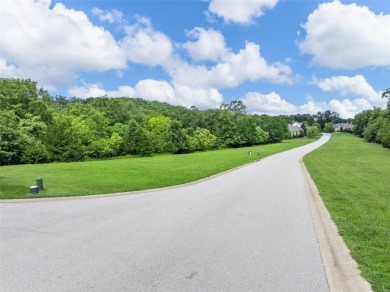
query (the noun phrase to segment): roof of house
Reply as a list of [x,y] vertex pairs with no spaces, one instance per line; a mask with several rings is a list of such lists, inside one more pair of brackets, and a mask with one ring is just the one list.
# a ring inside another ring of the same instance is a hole
[[352,129],[353,127],[353,125],[349,123],[337,123],[339,124],[334,124],[333,128],[339,128],[348,129]]
[[288,130],[291,132],[298,132],[302,131],[302,127],[301,129],[300,127],[289,124],[288,125]]

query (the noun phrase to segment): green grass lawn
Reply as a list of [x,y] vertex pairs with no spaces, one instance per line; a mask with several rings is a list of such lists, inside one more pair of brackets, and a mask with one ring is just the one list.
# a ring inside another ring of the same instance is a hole
[[[124,157],[116,159],[69,163],[57,163],[28,165],[6,166],[0,167],[0,199],[72,196],[102,194],[149,189],[176,185],[198,180],[254,161],[279,152],[307,144],[306,138],[285,140],[281,143],[234,149],[227,149],[179,155],[162,155],[151,157]],[[45,190],[35,195],[29,195],[29,187],[36,184],[36,178],[42,178]],[[252,155],[248,156],[248,151],[252,151]],[[260,152],[260,157],[256,156],[256,152]]]
[[339,230],[344,240],[351,251],[351,255],[358,263],[364,277],[372,284],[374,291],[390,291],[390,150],[384,148],[380,145],[368,143],[350,134],[333,134],[331,140],[320,149],[315,150],[304,158],[304,162],[315,183],[324,202]]

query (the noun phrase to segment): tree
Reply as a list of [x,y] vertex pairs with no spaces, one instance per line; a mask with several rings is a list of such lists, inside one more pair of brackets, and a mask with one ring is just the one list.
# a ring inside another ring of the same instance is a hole
[[355,115],[353,122],[353,133],[363,138],[365,129],[367,127],[372,110],[367,110],[365,111],[364,111]]
[[386,89],[386,90],[382,92],[381,96],[383,97],[381,98],[387,98],[388,100],[387,104],[389,108],[390,104],[390,88]]
[[383,122],[383,119],[381,113],[382,112],[381,108],[375,108],[370,113],[370,115],[367,126],[365,128],[363,134],[365,140],[369,142],[378,142],[377,139],[377,134]]
[[197,148],[195,149],[198,150],[205,150],[212,149],[215,145],[215,143],[217,139],[214,135],[211,134],[209,130],[202,128],[197,128],[194,133],[194,136],[193,136],[196,141]]
[[233,114],[235,118],[239,118],[243,117],[246,113],[246,108],[247,108],[242,101],[238,100],[234,100],[229,103],[230,104],[224,103],[220,106],[220,109],[224,110],[228,110]]
[[309,123],[306,121],[302,122],[302,123],[301,127],[304,132],[304,135],[307,135],[307,128],[309,127]]
[[327,122],[329,123],[325,123],[324,131],[327,133],[331,133],[334,132],[333,126],[335,125],[331,122]]
[[255,120],[257,125],[269,134],[269,141],[270,143],[281,142],[287,135],[288,137],[288,131],[287,122],[283,119],[279,117],[272,117],[264,114],[260,116],[254,114],[254,118]]
[[41,88],[37,89],[37,83],[32,81],[29,79],[12,79],[0,78],[0,108],[4,110],[13,110],[16,115],[20,118],[24,117],[27,114],[31,114],[34,116],[38,116],[46,123],[52,120],[51,112],[48,108],[47,102],[51,99],[47,92]]
[[141,149],[145,138],[144,131],[140,125],[134,120],[130,120],[127,130],[124,136],[124,149],[125,153],[134,154],[140,154]]
[[[323,127],[318,123],[316,123],[318,122],[314,123],[311,125],[317,127],[319,132],[321,131]],[[324,125],[325,127],[325,124]]]
[[168,153],[173,152],[174,146],[168,136],[168,132],[170,128],[171,119],[162,115],[158,115],[160,116],[150,118],[146,125],[146,129],[150,134],[151,141],[154,148],[153,152],[158,153]]
[[84,127],[80,126],[76,119],[71,116],[61,114],[56,116],[53,122],[48,125],[47,132],[44,139],[48,152],[49,150],[50,157],[52,161],[76,161],[83,160],[86,155],[86,148],[83,142],[85,140],[85,136]]
[[108,140],[108,144],[110,148],[110,154],[113,156],[117,156],[121,154],[123,145],[123,138],[117,133],[113,133],[109,139]]
[[172,152],[175,153],[183,153],[189,151],[185,132],[182,128],[181,124],[177,121],[172,121],[168,130],[168,137],[171,142],[172,142],[173,146]]
[[390,148],[390,118],[387,118],[383,123],[379,129],[377,133],[377,140],[380,141],[384,148]]
[[237,121],[231,112],[227,110],[214,109],[205,111],[205,117],[203,122],[202,127],[208,129],[211,133],[217,137],[216,147],[224,146],[231,147],[234,143],[234,137],[236,133]]
[[260,143],[260,137],[258,136],[260,127],[257,126],[254,120],[251,116],[246,116],[242,118],[237,122],[236,132],[233,139],[234,143],[232,146],[236,147],[249,146]]
[[18,117],[13,110],[3,111],[5,110],[0,110],[0,165],[6,165],[17,164],[21,163],[22,159],[22,154],[25,148],[25,140],[20,126]]
[[49,154],[46,147],[42,141],[46,133],[47,125],[41,120],[40,116],[34,116],[31,114],[26,114],[25,118],[21,119],[19,123],[24,137],[25,145],[21,158],[21,163],[43,163],[49,161]]
[[312,138],[318,135],[319,135],[319,130],[317,126],[309,126],[307,129],[307,137]]

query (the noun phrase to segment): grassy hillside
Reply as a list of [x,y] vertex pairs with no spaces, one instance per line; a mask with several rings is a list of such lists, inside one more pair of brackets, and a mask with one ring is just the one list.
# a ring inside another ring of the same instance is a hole
[[353,257],[357,261],[364,276],[372,285],[375,291],[390,291],[390,150],[384,148],[380,145],[365,142],[361,139],[349,134],[333,134],[331,140],[321,148],[311,153],[304,158],[304,162],[317,186],[325,204],[337,226]]
[[[243,165],[272,154],[304,145],[308,140],[302,139],[285,140],[281,143],[234,149],[228,149],[179,155],[163,155],[151,157],[125,157],[118,159],[68,163],[58,163],[27,165],[5,166],[0,167],[0,199],[7,199],[20,198],[74,196],[102,194],[149,189],[177,185],[201,179],[217,173]],[[43,178],[45,190],[39,194],[29,195],[29,187],[35,184],[36,178]],[[252,155],[248,156],[248,151],[252,151]],[[260,156],[255,155],[260,151]]]

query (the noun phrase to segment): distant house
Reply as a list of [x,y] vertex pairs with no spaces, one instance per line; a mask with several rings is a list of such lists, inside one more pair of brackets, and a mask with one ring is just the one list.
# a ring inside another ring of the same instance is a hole
[[291,138],[303,136],[304,134],[304,132],[302,128],[301,127],[302,123],[295,122],[291,124],[288,124],[288,129],[290,133],[290,136]]
[[303,123],[295,122],[291,124],[293,126],[300,127],[303,125],[301,124]]
[[334,124],[333,127],[334,131],[337,132],[352,132],[353,126],[352,124],[348,123],[337,123],[339,124]]

